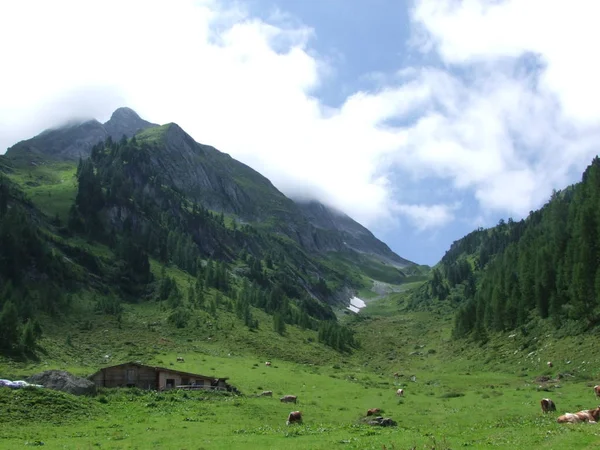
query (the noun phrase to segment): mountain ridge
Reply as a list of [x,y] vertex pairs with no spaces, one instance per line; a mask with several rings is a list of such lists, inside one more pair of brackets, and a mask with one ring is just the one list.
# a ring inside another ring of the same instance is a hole
[[255,170],[213,147],[199,143],[177,124],[156,125],[140,118],[132,109],[124,107],[116,109],[108,121],[102,124],[96,120],[92,120],[44,131],[31,139],[19,142],[8,150],[6,156],[10,158],[27,155],[46,156],[60,160],[73,160],[89,157],[94,146],[109,138],[114,140],[135,137],[140,143],[161,147],[149,157],[151,162],[165,180],[177,190],[210,210],[236,216],[240,223],[254,223],[291,238],[309,252],[354,252],[374,258],[379,263],[400,269],[416,264],[397,255],[365,228],[343,213],[334,210],[315,200],[306,204],[292,200],[279,191],[268,179]]

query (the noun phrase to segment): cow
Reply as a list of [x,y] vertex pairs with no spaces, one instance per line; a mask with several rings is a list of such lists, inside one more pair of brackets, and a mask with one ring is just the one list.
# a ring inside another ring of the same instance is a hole
[[301,411],[293,411],[289,413],[288,418],[285,425],[289,425],[293,423],[302,423],[302,415]]
[[371,408],[370,410],[369,408],[366,415],[369,416],[379,414],[381,413],[381,409],[379,408]]
[[551,399],[547,398],[543,398],[541,401],[541,406],[543,413],[547,413],[551,411],[556,411],[556,406],[554,402]]
[[583,410],[579,412],[575,413],[566,413],[558,417],[557,420],[558,423],[579,423],[583,422],[592,423],[597,423],[600,418],[600,405],[598,408],[589,410]]
[[550,361],[548,361],[547,364],[548,368],[552,368],[553,367],[553,363]]
[[286,395],[280,398],[280,402],[288,403],[290,402],[297,403],[297,396],[291,395]]
[[404,390],[402,389],[398,389],[396,393],[397,396],[404,396]]
[[177,357],[177,362],[184,362],[184,358],[180,356]]
[[258,396],[265,397],[272,397],[273,393],[272,391],[264,391]]
[[271,362],[270,361],[266,361],[268,362],[265,362],[265,366],[271,366]]
[[600,397],[600,385],[596,385],[595,387],[594,385],[594,389],[593,387],[596,397]]

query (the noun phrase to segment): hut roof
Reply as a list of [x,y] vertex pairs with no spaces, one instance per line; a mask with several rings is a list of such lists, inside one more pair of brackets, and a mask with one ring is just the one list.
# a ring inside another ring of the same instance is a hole
[[197,378],[201,378],[211,380],[215,380],[224,381],[228,380],[228,377],[221,377],[209,376],[187,372],[156,366],[151,366],[139,363],[140,362],[127,362],[111,366],[103,367],[93,374],[89,376],[92,377],[101,372],[107,369],[117,368],[124,366],[133,366],[149,368],[154,370],[157,372],[167,372],[177,374],[183,376],[187,376]]

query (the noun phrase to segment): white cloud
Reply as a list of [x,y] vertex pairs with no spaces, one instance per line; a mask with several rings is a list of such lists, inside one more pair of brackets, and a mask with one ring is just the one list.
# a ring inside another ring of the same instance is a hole
[[596,142],[600,135],[600,103],[591,101],[599,92],[600,63],[592,57],[600,32],[592,18],[598,16],[600,5],[593,2],[581,2],[521,0],[494,1],[472,0],[421,0],[416,2],[413,17],[421,50],[439,54],[445,69],[423,70],[417,78],[430,88],[432,106],[404,129],[406,145],[396,163],[417,177],[436,175],[449,181],[457,187],[471,189],[484,210],[523,216],[547,200],[553,188],[561,188],[574,181],[574,173],[582,171],[597,151]]
[[593,21],[597,16],[595,2],[516,0],[486,2],[479,0],[417,0],[412,15],[422,47],[440,56],[443,67],[399,67],[398,73],[370,75],[379,89],[351,93],[339,108],[326,107],[314,92],[335,74],[335,66],[315,52],[311,41],[317,32],[278,10],[268,20],[261,20],[240,9],[224,9],[217,1],[157,1],[101,2],[26,0],[0,3],[0,42],[12,42],[0,48],[4,69],[0,74],[0,150],[72,116],[94,116],[104,121],[117,106],[130,106],[146,119],[160,123],[175,121],[200,142],[212,145],[259,170],[289,195],[313,195],[342,210],[366,226],[393,223],[399,213],[424,230],[442,226],[454,219],[457,207],[451,198],[445,206],[439,198],[426,199],[411,197],[396,186],[391,172],[399,170],[414,184],[433,177],[471,194],[481,203],[485,218],[490,210],[521,215],[545,202],[553,188],[562,188],[590,161],[599,132],[600,102],[595,102],[600,67],[593,55],[600,32]]
[[458,207],[460,205],[446,205],[440,204],[432,205],[398,204],[393,208],[398,212],[408,217],[418,230],[423,231],[425,230],[439,228],[454,220],[454,212]]
[[600,102],[589,101],[591,93],[598,93],[597,82],[600,77],[600,61],[594,57],[600,37],[600,29],[597,25],[597,19],[600,15],[600,3],[587,0],[506,0],[502,1],[480,0],[419,0],[414,11],[415,21],[429,37],[429,43],[435,47],[446,62],[457,64],[484,62],[502,58],[517,58],[528,53],[538,57],[544,68],[539,87],[557,96],[567,117],[578,120],[585,124],[598,124],[600,120]]

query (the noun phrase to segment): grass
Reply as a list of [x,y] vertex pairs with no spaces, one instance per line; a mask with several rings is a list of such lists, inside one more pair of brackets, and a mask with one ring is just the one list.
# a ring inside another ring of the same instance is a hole
[[7,173],[10,179],[18,183],[34,204],[39,209],[50,218],[58,217],[65,224],[67,220],[69,209],[74,202],[77,190],[76,173],[77,162],[55,162],[42,159],[38,159],[33,166],[31,162],[18,162],[12,171]]
[[[486,347],[450,340],[451,315],[405,311],[401,293],[371,302],[359,315],[348,319],[363,345],[355,354],[340,355],[313,341],[314,332],[289,327],[285,338],[270,331],[270,317],[254,311],[262,324],[256,333],[241,326],[228,311],[220,310],[217,318],[207,317],[197,326],[177,330],[166,323],[157,303],[127,305],[121,323],[106,315],[90,316],[81,310],[70,326],[71,344],[65,343],[64,324],[57,323],[55,328],[47,329],[40,360],[27,362],[0,361],[0,377],[19,378],[49,368],[62,368],[84,376],[105,365],[104,354],[110,354],[109,365],[131,360],[209,375],[224,376],[244,394],[239,396],[177,391],[159,393],[124,389],[106,390],[91,398],[79,398],[51,391],[0,389],[0,448],[15,448],[44,444],[44,448],[160,448],[229,449],[234,448],[341,449],[484,448],[596,448],[600,443],[600,427],[590,424],[567,426],[556,423],[557,414],[595,407],[598,403],[591,388],[600,376],[594,369],[600,361],[593,338],[567,338],[556,340],[542,322],[528,334],[494,335]],[[363,421],[368,408],[380,408],[399,425],[391,428],[372,427]],[[539,400],[547,395],[557,403],[558,412],[542,415]],[[286,427],[286,414],[295,409],[303,411],[304,424]],[[281,404],[277,398],[286,394],[298,395],[298,405]],[[567,374],[562,379],[543,383],[536,380],[541,374],[556,378],[558,373]],[[186,274],[169,268],[169,275],[186,284]],[[273,390],[273,398],[255,396],[264,390]],[[400,386],[406,391],[403,398],[394,394]],[[545,366],[548,359],[555,363],[552,371]],[[400,372],[398,380],[391,375]],[[183,355],[185,362],[176,362]]]
[[170,123],[161,126],[148,128],[143,130],[136,134],[136,139],[140,142],[145,142],[149,143],[162,142],[167,131],[172,124]]

